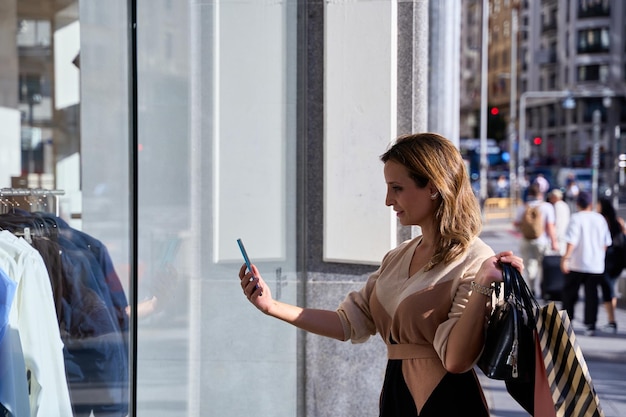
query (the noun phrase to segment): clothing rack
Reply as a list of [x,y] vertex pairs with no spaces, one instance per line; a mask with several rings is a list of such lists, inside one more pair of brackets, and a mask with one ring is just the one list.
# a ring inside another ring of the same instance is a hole
[[8,212],[13,208],[18,208],[29,211],[42,211],[59,215],[59,210],[58,197],[65,194],[65,190],[53,190],[38,188],[29,189],[27,188],[0,188],[0,212]]

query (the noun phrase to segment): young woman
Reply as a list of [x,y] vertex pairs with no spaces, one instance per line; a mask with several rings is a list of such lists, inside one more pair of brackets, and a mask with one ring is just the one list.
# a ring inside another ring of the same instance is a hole
[[361,290],[348,294],[336,311],[303,308],[274,300],[268,287],[254,265],[250,273],[243,264],[239,274],[244,295],[262,312],[310,332],[359,344],[378,332],[388,347],[388,363],[380,400],[380,417],[387,417],[472,415],[489,416],[488,407],[473,367],[483,349],[485,324],[491,312],[492,283],[503,280],[499,262],[510,263],[521,271],[523,267],[522,259],[508,251],[497,254],[478,237],[482,225],[480,209],[472,190],[463,159],[454,145],[444,137],[430,133],[402,136],[381,156],[387,188],[386,205],[392,207],[403,226],[417,225],[421,227],[422,235],[403,243],[386,254],[378,271],[371,275]]
[[[597,210],[606,219],[612,238],[612,244],[607,250],[606,256],[604,280],[601,285],[603,302],[608,318],[608,323],[602,328],[612,333],[617,333],[617,325],[615,317],[615,311],[617,304],[617,300],[615,288],[617,279],[621,274],[625,262],[626,250],[626,237],[624,234],[624,220],[618,216],[612,203],[608,198],[603,198],[598,201],[598,206]],[[608,264],[613,263],[613,268]]]

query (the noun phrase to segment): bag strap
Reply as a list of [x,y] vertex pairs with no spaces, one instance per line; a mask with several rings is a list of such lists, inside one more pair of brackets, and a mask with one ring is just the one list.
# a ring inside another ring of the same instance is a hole
[[522,308],[526,313],[528,318],[532,320],[534,325],[536,312],[539,307],[539,303],[534,296],[519,271],[510,264],[506,263],[500,263],[503,272],[504,292],[505,300],[510,300],[516,305]]
[[[508,309],[513,316],[512,322],[513,326],[513,336],[511,349],[508,354],[506,364],[512,367],[511,376],[516,379],[519,375],[518,368],[519,346],[519,319],[520,309],[518,308],[518,304],[516,294],[517,291],[512,274],[510,272],[509,268],[504,267],[509,264],[501,264],[503,274],[504,294],[504,303],[509,304],[510,308]],[[498,297],[499,288],[499,282],[496,286],[496,294]]]

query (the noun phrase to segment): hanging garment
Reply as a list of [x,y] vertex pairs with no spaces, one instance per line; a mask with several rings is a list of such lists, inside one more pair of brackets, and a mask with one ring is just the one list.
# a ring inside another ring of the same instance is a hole
[[45,218],[53,220],[58,227],[58,234],[66,238],[78,248],[87,251],[92,254],[102,274],[110,296],[111,304],[121,331],[126,335],[125,339],[128,340],[127,333],[129,329],[129,317],[125,310],[128,306],[128,301],[119,277],[115,269],[111,258],[107,248],[101,241],[86,233],[70,227],[63,219],[48,213],[39,213]]
[[48,272],[55,306],[55,316],[64,346],[63,353],[66,376],[74,416],[126,416],[128,412],[128,328],[129,318],[126,312],[127,300],[120,281],[105,245],[87,234],[71,228],[61,219],[51,214],[38,212],[30,213],[19,209],[0,216],[0,224],[17,234],[27,235],[31,244],[41,255]]
[[30,409],[24,359],[18,330],[9,327],[9,314],[15,295],[17,284],[0,268],[0,406],[0,416],[4,415],[1,411],[5,411],[7,416],[30,416]]
[[72,416],[72,412],[63,358],[63,347],[57,322],[53,297],[47,270],[41,255],[23,239],[3,229],[0,233],[0,266],[17,285],[17,297],[12,305],[9,316],[9,326],[19,331],[25,364],[25,372],[29,377],[29,393],[31,417],[57,416],[62,417]]
[[89,415],[92,410],[94,415],[121,416],[127,415],[128,399],[128,362],[127,350],[118,323],[111,311],[111,300],[102,276],[86,252],[71,247],[71,242],[65,242],[60,238],[63,249],[62,260],[66,274],[65,279],[66,293],[63,300],[63,314],[61,322],[61,332],[65,345],[65,356],[68,382],[76,415]]

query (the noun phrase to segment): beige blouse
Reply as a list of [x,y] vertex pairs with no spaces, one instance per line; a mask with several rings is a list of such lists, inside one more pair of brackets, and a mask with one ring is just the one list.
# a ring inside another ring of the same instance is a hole
[[421,240],[419,236],[401,244],[385,256],[379,269],[369,277],[361,291],[349,293],[337,310],[344,329],[344,341],[349,339],[354,343],[362,343],[378,331],[388,347],[388,359],[401,359],[404,378],[417,406],[419,411],[447,371],[444,366],[448,336],[465,308],[471,293],[470,284],[483,261],[494,254],[493,250],[479,238],[475,238],[464,255],[447,265],[439,265],[428,271],[422,269],[409,277],[409,268],[414,250]]

